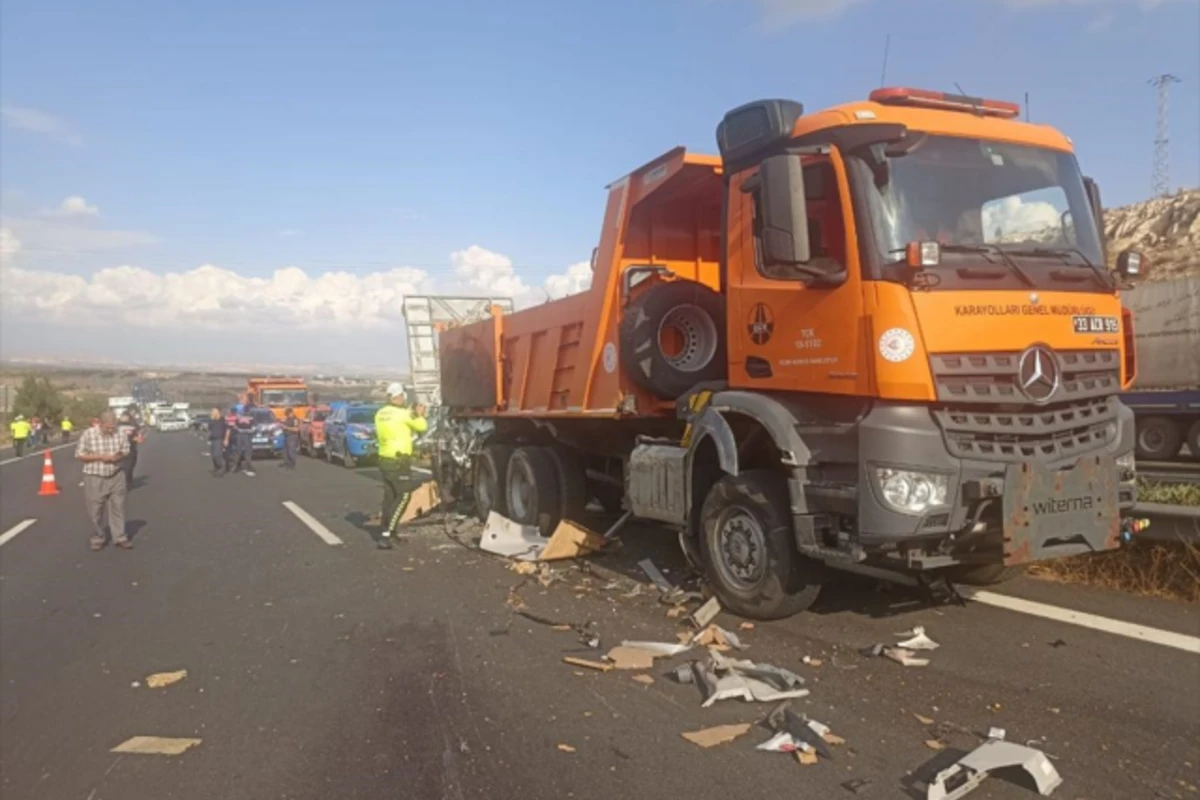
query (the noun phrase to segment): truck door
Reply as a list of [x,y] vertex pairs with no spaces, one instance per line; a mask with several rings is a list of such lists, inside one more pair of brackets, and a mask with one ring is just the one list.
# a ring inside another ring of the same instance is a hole
[[863,294],[849,193],[841,159],[835,151],[828,155],[804,156],[805,195],[812,266],[840,265],[845,275],[825,284],[811,281],[811,274],[795,267],[763,265],[760,228],[762,195],[754,180],[754,168],[732,177],[729,190],[727,228],[727,291],[729,307],[727,322],[730,385],[741,388],[808,391],[844,394],[868,394],[869,374]]

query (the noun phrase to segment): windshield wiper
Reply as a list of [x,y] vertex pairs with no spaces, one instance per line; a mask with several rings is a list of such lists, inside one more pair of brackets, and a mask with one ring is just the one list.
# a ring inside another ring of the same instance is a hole
[[985,255],[998,255],[1004,263],[1012,269],[1027,286],[1035,287],[1036,283],[1005,251],[994,245],[976,245],[949,244],[940,246],[943,252],[960,253],[975,253]]
[[[1092,275],[1104,288],[1115,288],[1110,278],[1079,249],[1072,247],[1051,248],[1045,247],[1035,247],[1023,249],[1006,249],[1001,251],[1017,256],[1041,258],[1052,257],[1060,258],[1068,263],[1071,256],[1077,256],[1090,270]],[[1057,273],[1051,274],[1058,278]]]

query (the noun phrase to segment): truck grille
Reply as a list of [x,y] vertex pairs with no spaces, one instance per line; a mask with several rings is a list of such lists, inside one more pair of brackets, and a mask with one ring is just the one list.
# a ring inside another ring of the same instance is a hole
[[956,457],[988,461],[1013,462],[1030,460],[1057,461],[1069,459],[1110,445],[1118,435],[1116,395],[1120,389],[1120,356],[1117,350],[1054,351],[1061,383],[1047,405],[1038,406],[1028,400],[1018,386],[1018,366],[1022,353],[935,354],[930,359],[939,405],[931,411],[943,432],[949,452]]

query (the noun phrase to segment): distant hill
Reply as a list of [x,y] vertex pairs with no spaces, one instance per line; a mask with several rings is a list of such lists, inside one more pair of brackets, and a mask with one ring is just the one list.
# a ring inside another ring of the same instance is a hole
[[1175,194],[1105,211],[1105,232],[1111,262],[1125,248],[1133,247],[1143,252],[1150,267],[1147,276],[1147,281],[1159,281],[1190,275],[1200,275],[1200,189],[1188,189]]

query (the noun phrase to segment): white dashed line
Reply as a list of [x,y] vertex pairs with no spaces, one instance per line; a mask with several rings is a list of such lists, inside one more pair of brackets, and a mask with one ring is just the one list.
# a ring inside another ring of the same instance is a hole
[[23,456],[19,458],[11,458],[0,462],[0,466],[18,462],[37,457],[41,457],[46,450],[51,452],[76,445],[77,440],[55,446],[42,449],[32,449]]
[[329,545],[342,545],[343,541],[309,513],[291,501],[284,501],[282,504],[298,518],[319,537]]
[[11,528],[0,536],[0,546],[5,544],[26,529],[34,524],[38,520],[34,519],[26,519]]
[[1137,640],[1169,647],[1200,656],[1200,637],[1181,634],[1063,608],[987,591],[975,591],[968,594],[969,598],[977,602],[1017,612],[1092,629]]

